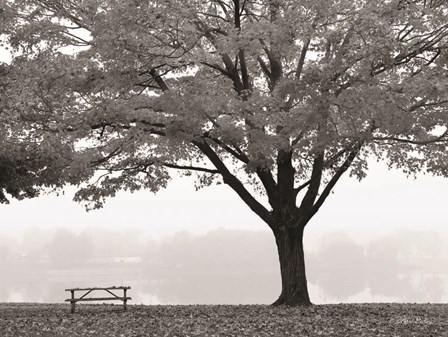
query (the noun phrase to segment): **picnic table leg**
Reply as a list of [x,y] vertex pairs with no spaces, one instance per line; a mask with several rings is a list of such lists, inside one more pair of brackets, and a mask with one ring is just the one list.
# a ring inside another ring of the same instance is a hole
[[127,289],[124,289],[124,298],[123,303],[125,312],[127,309],[127,297],[126,293]]
[[71,290],[71,300],[72,298],[71,305],[71,313],[75,313],[75,305],[76,303],[74,299],[74,290]]

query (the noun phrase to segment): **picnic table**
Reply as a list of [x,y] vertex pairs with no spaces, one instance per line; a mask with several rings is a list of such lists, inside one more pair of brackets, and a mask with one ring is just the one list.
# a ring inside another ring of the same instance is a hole
[[[124,310],[127,310],[127,301],[132,299],[131,297],[127,297],[126,291],[132,288],[128,286],[115,286],[111,287],[104,287],[82,288],[74,288],[64,289],[71,292],[71,298],[64,300],[71,303],[71,313],[75,313],[75,306],[77,302],[84,301],[102,301],[119,300],[123,302]],[[97,292],[99,291],[107,292],[106,293],[111,296],[105,297],[85,297],[93,292]],[[118,296],[115,292],[123,289],[123,296]],[[86,292],[81,296],[75,297],[75,292]]]

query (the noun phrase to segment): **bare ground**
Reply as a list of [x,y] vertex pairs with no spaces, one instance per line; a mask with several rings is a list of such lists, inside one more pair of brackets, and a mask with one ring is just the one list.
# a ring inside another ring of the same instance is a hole
[[261,305],[217,306],[194,305],[190,306],[155,306],[129,305],[126,313],[120,305],[103,304],[99,305],[77,305],[77,312],[71,315],[69,304],[34,304],[0,303],[0,336],[121,336],[179,336],[273,336],[278,337],[295,336],[395,336],[448,337],[448,304],[353,304],[319,305],[302,308],[275,307]]

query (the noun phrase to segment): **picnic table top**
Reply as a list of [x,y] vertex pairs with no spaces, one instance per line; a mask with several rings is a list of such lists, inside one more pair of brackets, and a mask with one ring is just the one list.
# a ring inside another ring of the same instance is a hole
[[97,301],[114,300],[119,300],[123,301],[126,300],[130,300],[133,298],[129,297],[103,297],[99,298],[86,298],[68,299],[64,300],[67,302],[90,301]]
[[123,290],[127,289],[131,289],[131,287],[129,286],[113,286],[111,287],[101,287],[83,288],[73,288],[65,289],[65,291],[81,291],[98,290],[112,290],[123,289]]

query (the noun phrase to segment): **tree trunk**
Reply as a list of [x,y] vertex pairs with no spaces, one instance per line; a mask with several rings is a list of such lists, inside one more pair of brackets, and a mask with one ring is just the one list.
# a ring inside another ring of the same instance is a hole
[[299,229],[295,228],[295,230],[282,231],[275,234],[279,257],[282,285],[282,291],[280,296],[273,304],[274,306],[283,305],[295,306],[304,305],[311,305],[311,304],[308,292],[305,270],[305,264],[303,246],[303,228]]

